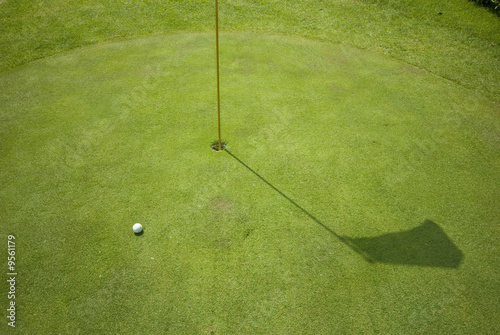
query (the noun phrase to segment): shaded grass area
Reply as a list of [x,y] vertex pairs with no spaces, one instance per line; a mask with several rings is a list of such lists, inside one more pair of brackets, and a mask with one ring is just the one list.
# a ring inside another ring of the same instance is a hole
[[[291,37],[225,33],[221,56],[223,136],[233,157],[210,149],[216,133],[213,48],[212,34],[183,34],[101,44],[42,60],[3,73],[0,79],[1,206],[2,234],[16,233],[19,253],[19,331],[25,333],[277,334],[382,333],[495,333],[499,331],[497,290],[499,282],[498,195],[500,128],[497,103],[422,69],[368,51]],[[328,232],[325,227],[373,254],[375,237],[386,243],[388,233],[410,231],[429,219],[463,255],[461,266],[411,266],[369,262]],[[130,229],[135,221],[144,224],[145,234],[136,237]]]
[[[294,35],[367,49],[388,55],[433,72],[498,101],[500,22],[496,16],[466,0],[438,2],[428,0],[410,1],[386,1],[370,0],[348,1],[245,1],[227,0],[220,3],[222,31],[248,31]],[[83,4],[77,0],[40,2],[6,0],[0,4],[0,69],[8,69],[59,52],[91,44],[137,36],[162,35],[180,31],[214,31],[213,3],[209,1],[153,1],[149,0],[127,1],[114,0],[103,3],[97,0],[87,1]]]
[[463,254],[440,227],[430,220],[425,220],[423,224],[420,226],[405,232],[389,233],[374,237],[368,238],[357,238],[353,239],[345,236],[341,236],[323,223],[289,197],[228,150],[225,151],[248,170],[255,175],[263,182],[269,186],[329,233],[364,258],[367,262],[372,263],[379,262],[393,264],[458,268],[463,258]]
[[476,3],[477,5],[486,7],[487,8],[498,15],[500,15],[500,2],[497,0],[470,0]]

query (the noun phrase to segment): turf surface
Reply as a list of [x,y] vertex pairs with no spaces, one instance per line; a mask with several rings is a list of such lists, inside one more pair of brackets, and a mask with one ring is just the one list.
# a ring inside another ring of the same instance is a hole
[[[5,237],[13,232],[17,238],[17,329],[0,324],[0,333],[41,334],[333,334],[497,334],[499,272],[498,239],[500,165],[499,76],[500,22],[496,16],[466,0],[439,2],[427,0],[299,1],[220,0],[223,135],[229,150],[217,154],[208,147],[216,137],[213,5],[210,1],[94,0],[0,1],[0,233]],[[130,230],[134,222],[142,222],[146,233],[137,237]],[[6,285],[0,306],[8,305]]]
[[[500,60],[500,21],[497,16],[467,0],[454,0],[437,2],[433,0],[305,0],[301,1],[279,0],[221,0],[219,5],[221,30],[234,32],[251,31],[261,34],[277,34],[292,35],[375,51],[428,70],[488,97],[498,101],[500,68],[497,64]],[[177,32],[214,32],[214,2],[205,0],[109,0],[105,3],[101,0],[55,0],[34,2],[30,0],[0,0],[0,70],[15,67],[46,56],[83,46],[138,36],[161,36]]]
[[[495,333],[500,331],[498,291],[499,145],[498,104],[470,90],[427,71],[370,51],[296,37],[225,32],[221,37],[221,59],[223,136],[229,150],[215,153],[209,145],[216,138],[214,36],[202,33],[181,33],[161,37],[137,38],[76,49],[7,71],[0,77],[1,133],[1,205],[2,233],[15,233],[18,247],[18,331],[23,333],[278,334],[386,333],[441,334]],[[146,233],[136,237],[130,229],[135,222],[142,222]],[[412,254],[401,255],[407,245]]]

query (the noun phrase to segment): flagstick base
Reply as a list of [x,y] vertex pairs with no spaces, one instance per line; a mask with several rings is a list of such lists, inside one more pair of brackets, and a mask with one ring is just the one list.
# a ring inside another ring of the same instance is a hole
[[222,151],[226,149],[227,145],[225,142],[221,142],[219,148],[219,143],[220,142],[216,141],[211,144],[211,148],[215,151]]

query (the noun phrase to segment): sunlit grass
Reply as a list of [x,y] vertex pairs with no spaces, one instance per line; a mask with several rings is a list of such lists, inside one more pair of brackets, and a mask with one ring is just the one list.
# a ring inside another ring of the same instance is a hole
[[[500,332],[498,294],[500,261],[498,251],[500,132],[498,94],[499,18],[465,0],[448,3],[397,1],[220,1],[221,19],[222,136],[227,150],[216,153],[210,146],[217,138],[213,4],[205,1],[32,2],[7,0],[0,3],[0,215],[2,236],[15,233],[18,244],[17,332],[27,334],[484,334]],[[145,232],[140,236],[133,235],[132,224],[142,222]],[[2,294],[1,306],[7,306],[7,296]],[[414,255],[403,252],[405,243]],[[10,331],[5,321],[0,331]]]
[[[272,32],[289,35],[297,35],[377,51],[426,69],[497,100],[499,70],[500,22],[496,15],[466,0],[459,0],[438,3],[426,0],[414,1],[378,1],[374,0],[356,1],[228,1],[220,1],[220,24],[223,31],[252,31],[262,33]],[[163,35],[178,31],[214,31],[213,2],[204,0],[184,1],[109,1],[104,4],[99,1],[86,1],[84,5],[79,1],[52,1],[48,2],[14,1],[8,0],[0,4],[0,69],[10,68],[58,52],[86,45],[133,36]]]

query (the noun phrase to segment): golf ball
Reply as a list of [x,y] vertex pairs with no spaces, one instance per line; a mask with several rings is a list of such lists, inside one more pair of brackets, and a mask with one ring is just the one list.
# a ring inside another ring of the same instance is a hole
[[135,234],[136,233],[140,233],[142,230],[143,229],[141,224],[139,223],[135,223],[132,228]]

